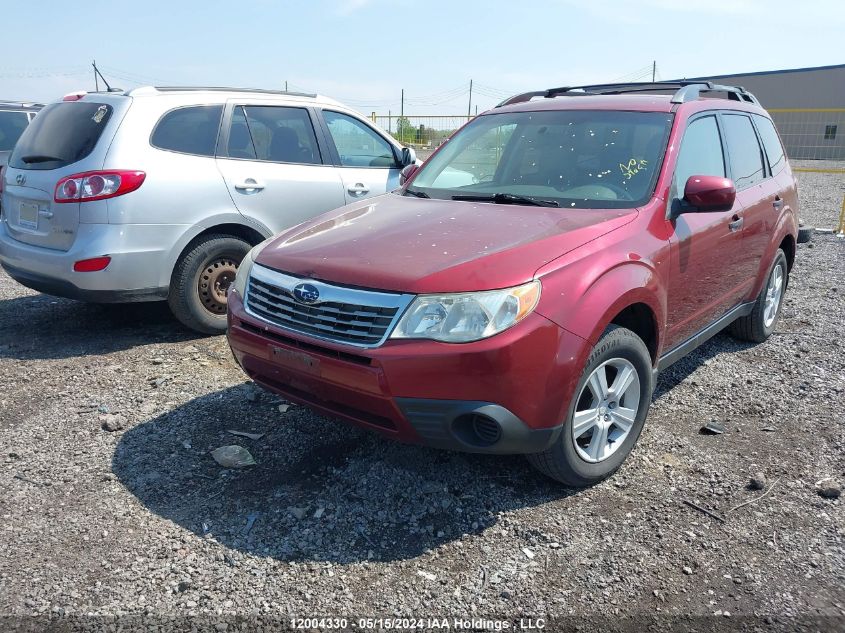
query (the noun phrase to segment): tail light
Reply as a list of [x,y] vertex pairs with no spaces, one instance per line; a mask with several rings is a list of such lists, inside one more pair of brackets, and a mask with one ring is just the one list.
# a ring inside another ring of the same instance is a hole
[[81,202],[107,199],[122,195],[137,190],[143,183],[145,179],[145,172],[141,171],[121,170],[107,170],[80,173],[63,178],[56,185],[54,199],[55,203]]

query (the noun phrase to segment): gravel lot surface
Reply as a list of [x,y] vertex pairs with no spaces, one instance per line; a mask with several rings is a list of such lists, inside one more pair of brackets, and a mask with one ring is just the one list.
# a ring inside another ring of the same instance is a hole
[[[808,226],[833,229],[837,228],[845,194],[845,173],[832,173],[797,172],[799,187],[800,218]],[[793,168],[804,169],[831,170],[845,170],[845,161],[829,161],[797,160],[791,162]]]
[[[198,338],[176,324],[163,305],[91,306],[29,292],[0,274],[0,615],[184,615],[511,616],[711,616],[708,622],[736,621],[738,616],[768,616],[768,626],[793,629],[796,617],[835,616],[825,629],[842,628],[845,614],[845,512],[842,499],[828,499],[845,478],[845,338],[845,241],[819,234],[799,251],[777,332],[766,344],[754,346],[720,335],[661,375],[651,412],[636,450],[616,476],[590,490],[563,489],[531,470],[523,459],[464,455],[395,444],[293,406],[281,413],[281,400],[252,387],[232,361],[224,337]],[[241,470],[221,469],[208,452],[231,443],[248,448],[258,465]],[[701,435],[698,430],[713,419],[725,425],[724,435]],[[685,500],[718,514],[723,522],[685,504]],[[230,434],[229,429],[264,435],[255,439]],[[802,199],[811,194],[802,174]]]

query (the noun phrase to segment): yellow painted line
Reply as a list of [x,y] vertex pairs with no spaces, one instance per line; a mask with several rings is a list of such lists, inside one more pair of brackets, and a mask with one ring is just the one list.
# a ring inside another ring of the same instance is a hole
[[845,113],[845,108],[770,108],[766,110],[771,113]]
[[806,168],[794,167],[792,171],[801,172],[818,173],[841,174],[845,174],[845,169],[824,169]]

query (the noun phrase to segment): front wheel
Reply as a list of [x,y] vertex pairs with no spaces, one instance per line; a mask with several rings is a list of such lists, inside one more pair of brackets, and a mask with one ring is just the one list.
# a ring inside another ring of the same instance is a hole
[[226,331],[227,293],[228,287],[234,281],[238,266],[251,247],[244,239],[225,235],[210,235],[193,244],[177,263],[172,276],[168,300],[171,310],[178,320],[191,329],[206,334],[220,334]]
[[630,452],[639,436],[649,408],[654,382],[650,355],[644,342],[633,331],[617,326],[610,326],[593,349],[582,374],[562,430],[555,443],[545,451],[526,456],[533,466],[548,476],[569,486],[582,487],[598,483],[616,471]]

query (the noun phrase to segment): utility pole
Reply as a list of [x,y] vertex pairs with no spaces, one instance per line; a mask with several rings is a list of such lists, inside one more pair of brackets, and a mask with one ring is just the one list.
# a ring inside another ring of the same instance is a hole
[[472,79],[470,80],[469,89],[468,115],[467,113],[468,120],[471,116],[472,108],[472,93],[473,81]]
[[392,113],[389,109],[388,114],[388,133],[392,135],[392,127],[391,123],[392,119]]
[[95,92],[99,92],[98,79],[96,64],[96,60],[92,60],[92,65],[94,70],[95,88]]
[[288,83],[286,79],[285,84],[285,92],[288,92]]
[[654,83],[656,79],[656,60],[653,61],[652,76],[652,83]]
[[404,118],[404,89],[402,89],[401,92],[401,97],[400,114],[400,118]]

